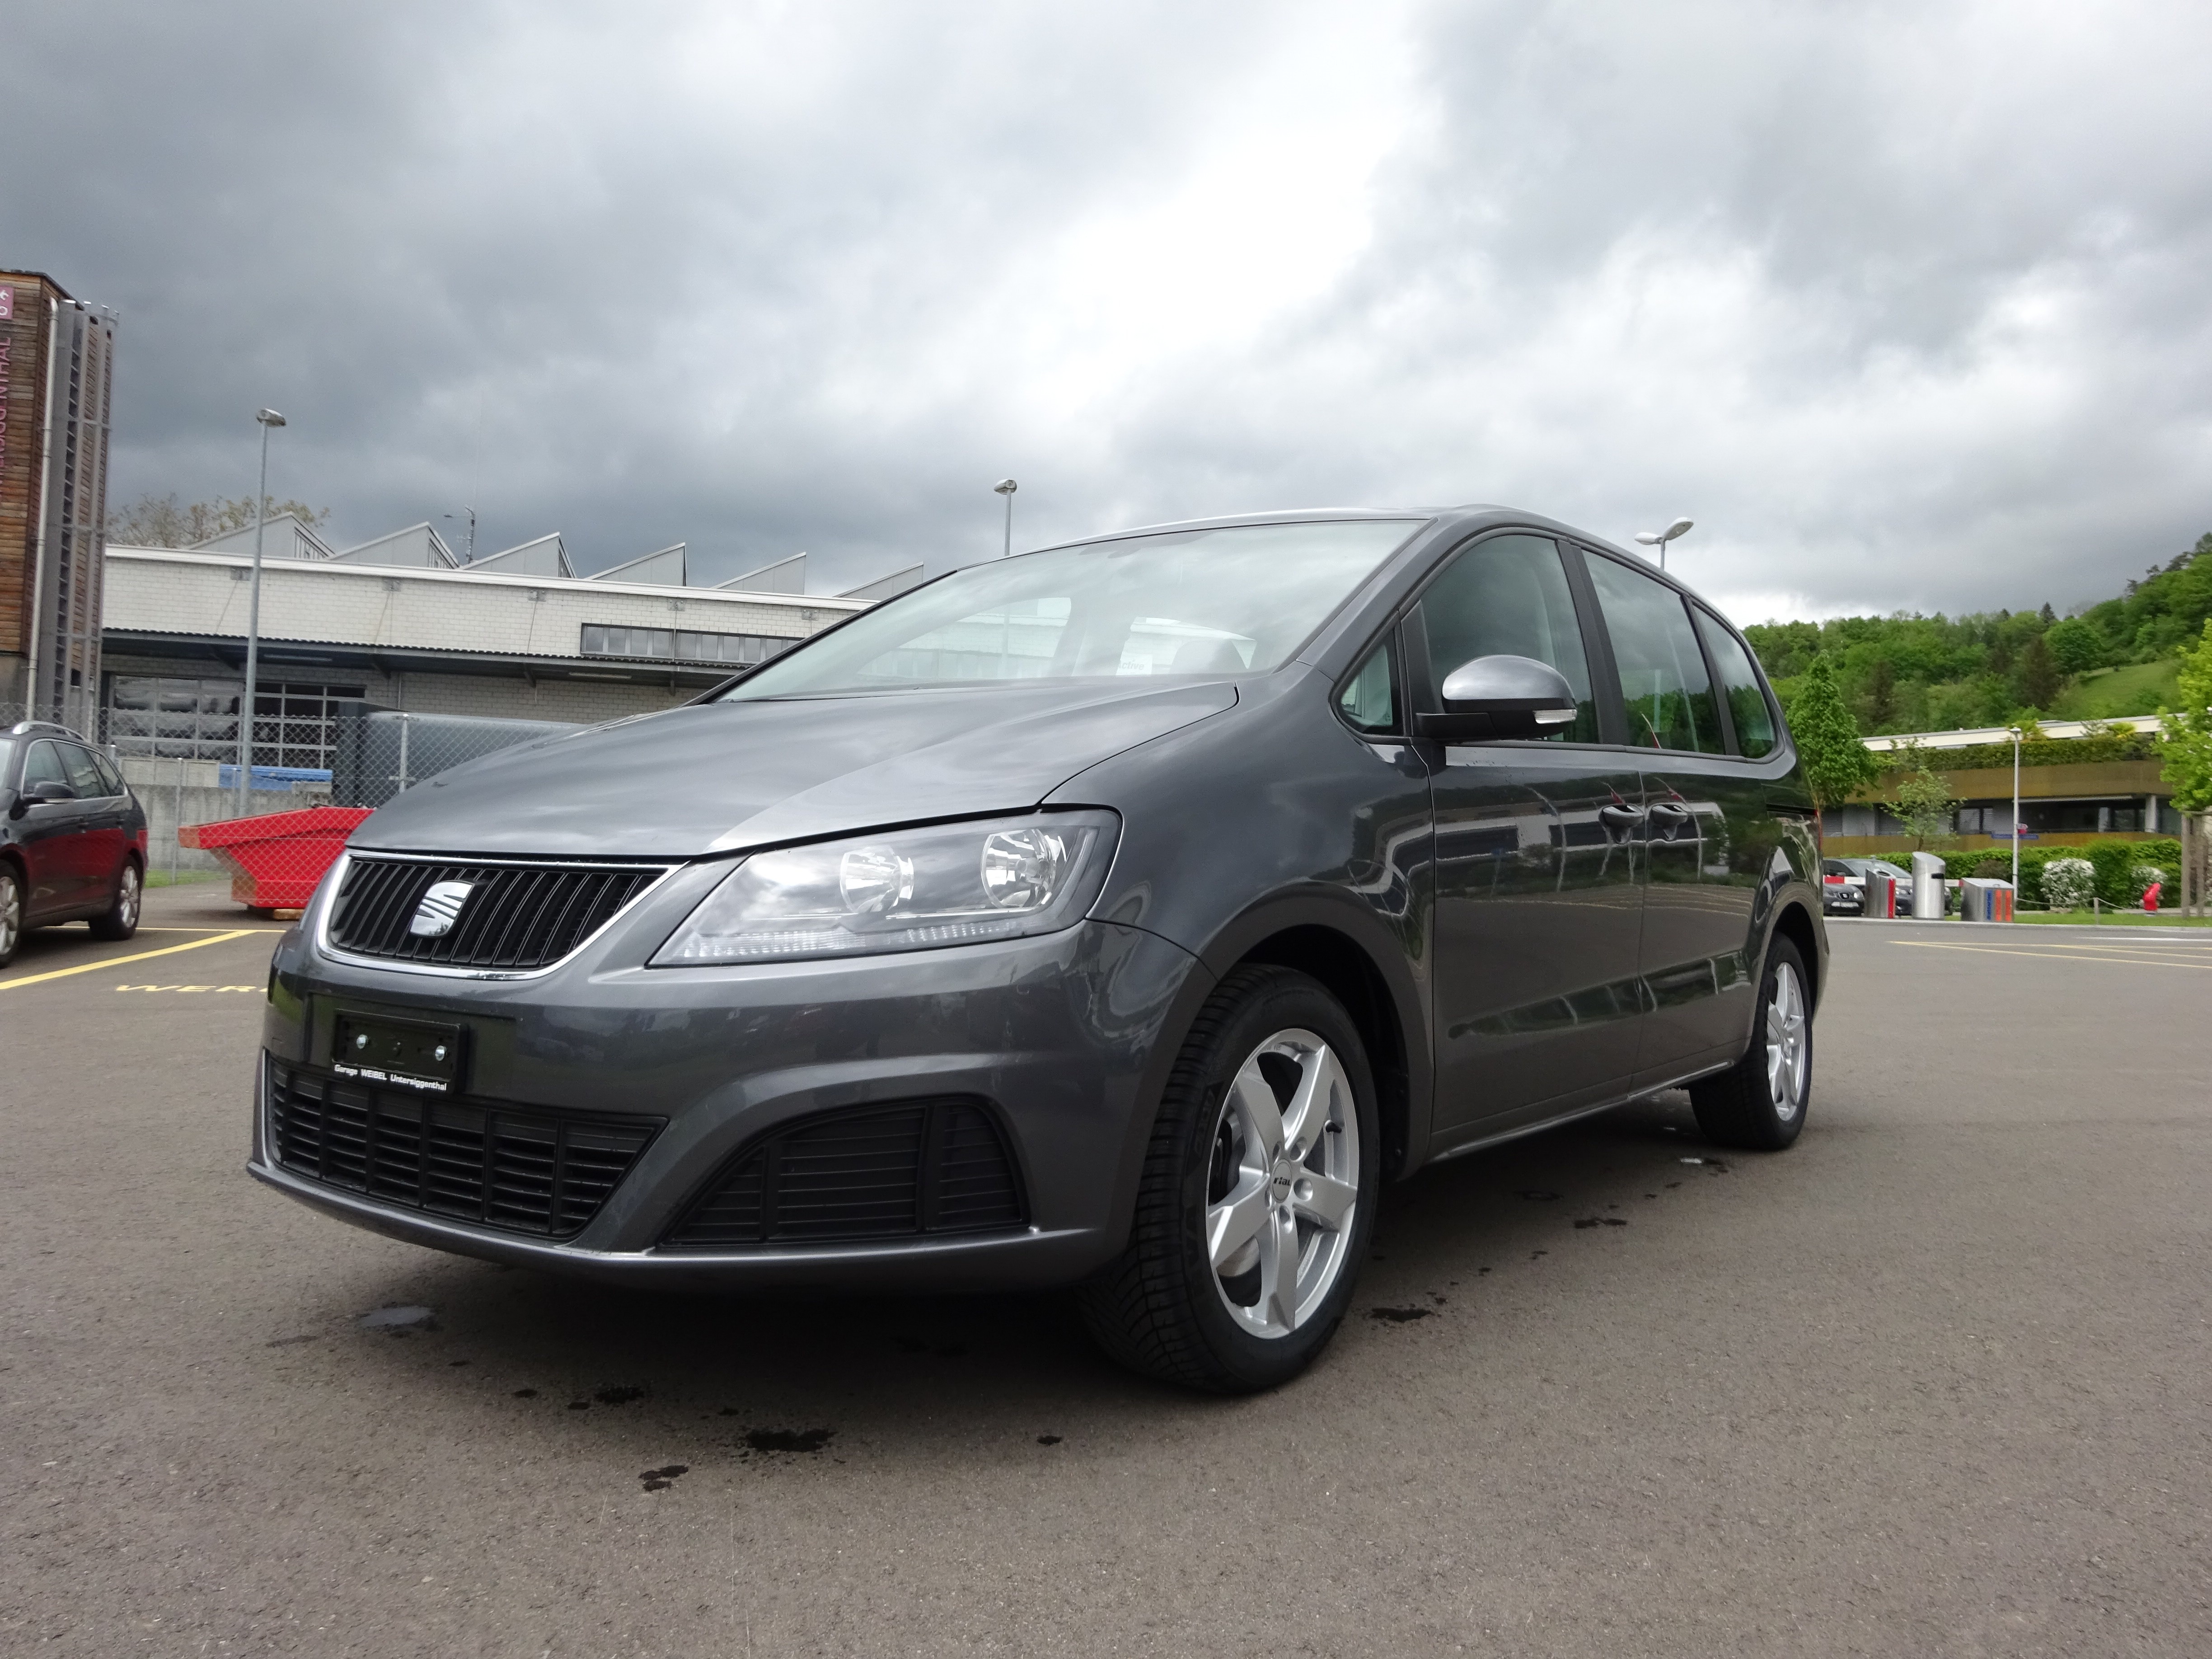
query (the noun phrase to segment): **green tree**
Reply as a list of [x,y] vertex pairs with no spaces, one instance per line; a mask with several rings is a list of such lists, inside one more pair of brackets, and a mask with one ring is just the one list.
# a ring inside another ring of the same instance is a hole
[[1880,776],[1881,763],[1865,747],[1828,657],[1814,656],[1798,680],[1789,709],[1790,730],[1815,799],[1822,810],[1839,805]]
[[1929,841],[1946,842],[1954,835],[1959,802],[1950,794],[1945,780],[1931,769],[1918,744],[1905,744],[1906,766],[1894,790],[1894,811],[1919,848],[1924,848]]
[[2102,665],[2105,643],[2097,629],[2080,617],[2069,617],[2053,625],[2044,636],[2044,642],[2060,671],[2069,675],[2080,674]]
[[[131,546],[191,547],[221,535],[252,526],[255,515],[252,498],[222,498],[180,505],[174,493],[161,497],[148,494],[107,518],[106,539],[110,544]],[[265,516],[272,520],[289,512],[311,528],[319,527],[330,519],[330,509],[314,509],[301,501],[270,497],[265,505]]]
[[2173,803],[2179,811],[2198,814],[2212,809],[2212,620],[2207,620],[2197,647],[2182,653],[2178,684],[2179,708],[2164,711],[2160,740],[2164,778],[2174,787]]
[[1878,732],[1890,729],[1897,712],[1897,690],[1895,673],[1892,662],[1887,656],[1876,660],[1869,677],[1866,697],[1866,710],[1869,724]]
[[2063,688],[2063,677],[2043,637],[2039,635],[2030,640],[2021,655],[2019,681],[2023,702],[2040,710],[2051,709]]

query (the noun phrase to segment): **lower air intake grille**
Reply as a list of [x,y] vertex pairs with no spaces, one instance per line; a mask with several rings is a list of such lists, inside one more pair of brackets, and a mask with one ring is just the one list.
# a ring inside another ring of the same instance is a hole
[[583,1119],[424,1097],[271,1062],[269,1070],[269,1150],[276,1163],[293,1173],[382,1201],[489,1226],[556,1237],[572,1236],[592,1219],[659,1127],[658,1120]]
[[929,1099],[848,1111],[800,1121],[745,1150],[669,1234],[664,1247],[684,1251],[725,1251],[763,1245],[848,1243],[1020,1227],[1025,1219],[1012,1160],[992,1116],[971,1100]]
[[[526,971],[556,962],[582,944],[665,872],[665,866],[508,865],[386,859],[354,854],[348,863],[336,896],[328,930],[331,945],[350,953],[429,966]],[[416,934],[411,927],[426,897],[443,910],[444,932]]]

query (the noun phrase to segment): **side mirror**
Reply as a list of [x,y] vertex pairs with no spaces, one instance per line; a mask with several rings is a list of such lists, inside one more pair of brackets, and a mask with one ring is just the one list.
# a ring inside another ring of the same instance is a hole
[[76,792],[64,783],[48,781],[33,784],[23,791],[21,798],[29,805],[52,804],[76,799]]
[[1571,687],[1556,669],[1528,657],[1498,653],[1474,659],[1449,672],[1441,686],[1443,712],[1415,714],[1416,734],[1431,741],[1451,743],[1540,737],[1548,730],[1573,722],[1579,709]]

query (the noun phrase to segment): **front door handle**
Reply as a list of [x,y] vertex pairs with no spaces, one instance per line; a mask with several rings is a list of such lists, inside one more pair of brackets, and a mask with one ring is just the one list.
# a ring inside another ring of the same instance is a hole
[[1632,830],[1644,823],[1646,814],[1644,809],[1623,805],[1608,805],[1599,809],[1598,817],[1609,829]]

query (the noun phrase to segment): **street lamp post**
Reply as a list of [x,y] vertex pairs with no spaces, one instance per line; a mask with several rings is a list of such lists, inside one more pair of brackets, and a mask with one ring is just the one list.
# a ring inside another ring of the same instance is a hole
[[2020,880],[2020,843],[2022,829],[2021,818],[2021,761],[2023,732],[2020,726],[2015,726],[2008,729],[2013,748],[2012,851],[2012,883],[2015,918],[2018,914]]
[[994,492],[999,494],[1006,500],[1005,532],[1002,556],[1011,556],[1011,526],[1013,496],[1018,487],[1015,479],[1008,477],[1000,480],[994,487]]
[[1660,568],[1664,571],[1666,562],[1666,550],[1668,544],[1686,533],[1693,527],[1693,521],[1686,517],[1677,518],[1664,532],[1638,532],[1634,538],[1639,544],[1656,548]]
[[255,416],[262,429],[259,483],[256,499],[255,538],[252,573],[243,701],[241,705],[238,764],[238,810],[240,817],[247,814],[252,764],[252,737],[257,696],[258,609],[263,566],[269,439],[270,430],[287,425],[284,416],[264,407]]

